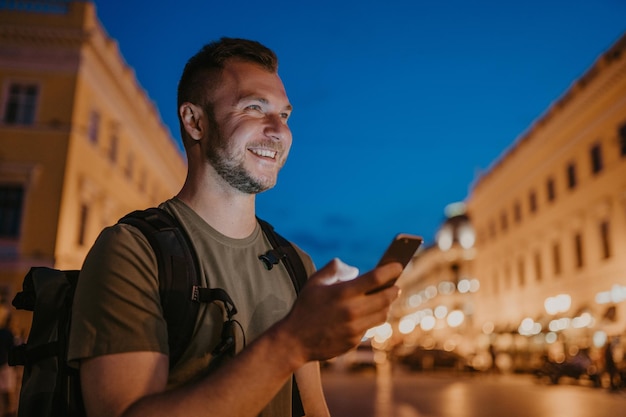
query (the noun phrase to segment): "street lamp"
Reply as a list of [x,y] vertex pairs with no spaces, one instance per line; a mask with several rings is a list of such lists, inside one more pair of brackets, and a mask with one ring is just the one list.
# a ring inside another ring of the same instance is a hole
[[551,315],[555,315],[559,313],[563,313],[569,310],[571,306],[571,296],[567,294],[560,294],[553,297],[549,297],[545,299],[544,305],[546,312]]

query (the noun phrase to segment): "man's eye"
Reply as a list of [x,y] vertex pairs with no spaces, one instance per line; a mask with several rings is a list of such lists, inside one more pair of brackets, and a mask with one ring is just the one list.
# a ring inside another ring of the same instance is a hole
[[256,104],[251,104],[246,107],[246,109],[251,110],[257,111],[261,111],[262,110],[260,105]]
[[287,120],[289,118],[290,114],[288,113],[281,113],[280,116],[282,119]]

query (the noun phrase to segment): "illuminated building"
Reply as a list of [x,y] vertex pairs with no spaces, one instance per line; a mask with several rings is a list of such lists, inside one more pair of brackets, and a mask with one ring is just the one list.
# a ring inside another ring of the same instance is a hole
[[476,255],[474,230],[463,203],[454,203],[446,207],[446,220],[438,230],[434,245],[421,249],[398,280],[398,284],[402,289],[401,297],[394,307],[392,316],[397,323],[398,333],[403,335],[401,338],[405,345],[413,346],[418,344],[428,348],[439,347],[468,354],[474,350],[475,337],[474,324],[474,314],[476,297],[480,289],[480,283],[475,277],[473,263]]
[[[571,348],[601,346],[606,335],[626,333],[626,183],[626,35],[607,51],[484,173],[475,181],[466,200],[467,214],[476,231],[475,254],[467,267],[468,277],[478,280],[481,289],[471,296],[472,318],[470,326],[458,331],[465,341],[472,340],[474,352],[482,351],[493,342],[499,350],[511,352],[514,363],[518,352],[529,361],[529,353],[563,355]],[[413,314],[422,307],[411,307],[410,300],[426,288],[449,280],[450,269],[457,261],[444,259],[463,249],[445,239],[443,248],[433,247],[417,256],[402,282],[406,289],[395,311],[396,319]],[[440,345],[448,338],[438,336],[435,330],[406,334],[405,341],[412,337],[419,343],[430,338]]]
[[[93,3],[78,1],[10,1],[0,5],[0,281],[3,304],[9,304],[30,266],[50,266],[63,269],[80,268],[83,259],[100,230],[131,210],[156,204],[174,195],[184,180],[186,169],[185,161],[152,102],[136,81],[133,71],[124,61],[114,40],[109,37],[98,20]],[[28,326],[27,319],[15,313],[13,325],[22,336]]]

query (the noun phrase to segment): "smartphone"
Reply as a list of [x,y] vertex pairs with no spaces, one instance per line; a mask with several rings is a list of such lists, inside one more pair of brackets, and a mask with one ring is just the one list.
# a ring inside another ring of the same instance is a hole
[[[404,269],[423,242],[423,238],[419,236],[403,233],[402,233],[395,236],[378,262],[377,266],[381,266],[388,263],[395,262],[399,262]],[[372,291],[368,292],[368,294],[374,293],[391,286],[395,283],[395,279],[388,282],[384,285]]]

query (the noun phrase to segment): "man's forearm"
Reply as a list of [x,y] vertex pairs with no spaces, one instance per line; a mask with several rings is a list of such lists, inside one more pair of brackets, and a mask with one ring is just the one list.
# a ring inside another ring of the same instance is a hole
[[[196,381],[171,390],[143,398],[135,403],[124,413],[125,417],[165,416],[169,417],[178,416],[253,416],[258,415],[289,379],[295,370],[301,367],[304,362],[294,355],[295,349],[294,343],[281,328],[279,323],[266,332],[237,355],[210,374]],[[241,395],[245,391],[245,400]]]
[[315,361],[306,364],[296,371],[296,378],[304,408],[307,417],[329,417],[330,415],[326,402],[321,382],[319,363]]

